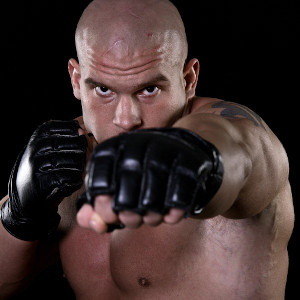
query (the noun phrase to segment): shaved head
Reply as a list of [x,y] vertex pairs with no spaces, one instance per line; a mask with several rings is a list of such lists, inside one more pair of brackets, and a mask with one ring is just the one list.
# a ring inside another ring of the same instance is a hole
[[98,143],[113,136],[139,128],[165,127],[171,125],[182,116],[188,104],[194,96],[198,77],[199,65],[197,58],[186,62],[188,47],[184,24],[176,7],[169,0],[93,0],[84,11],[78,23],[76,31],[76,46],[79,63],[74,59],[70,59],[68,66],[75,97],[81,101],[84,123],[87,131],[92,132]]
[[107,62],[114,60],[123,64],[129,63],[138,57],[153,55],[151,54],[165,56],[172,65],[178,65],[183,66],[187,56],[187,43],[184,25],[179,13],[174,5],[169,0],[93,0],[83,13],[78,23],[76,34],[76,46],[79,62],[83,68],[85,64],[85,58],[91,56],[96,56]]

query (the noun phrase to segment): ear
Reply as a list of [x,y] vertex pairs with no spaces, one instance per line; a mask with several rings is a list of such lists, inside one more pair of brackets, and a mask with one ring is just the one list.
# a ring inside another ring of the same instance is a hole
[[197,86],[198,78],[200,67],[199,61],[196,59],[191,59],[185,66],[183,72],[184,79],[185,83],[185,93],[186,91],[187,100],[189,100],[195,96],[196,86]]
[[74,96],[79,100],[81,99],[80,92],[80,78],[81,80],[80,66],[76,60],[72,58],[72,59],[69,60],[68,65],[68,70],[71,80],[71,82],[73,89]]

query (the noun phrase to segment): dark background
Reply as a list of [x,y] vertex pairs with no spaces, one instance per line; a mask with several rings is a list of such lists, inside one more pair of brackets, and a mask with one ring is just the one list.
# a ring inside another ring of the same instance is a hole
[[[298,125],[299,50],[300,16],[295,0],[275,1],[260,0],[226,1],[218,0],[202,1],[173,1],[181,11],[186,27],[190,48],[190,57],[196,57],[200,60],[201,68],[197,95],[215,97],[240,103],[250,107],[266,121],[282,142],[288,153],[291,168],[290,179],[294,196],[296,214],[298,210],[297,200],[299,192],[296,177],[299,160],[297,155]],[[70,57],[76,57],[74,42],[74,33],[78,19],[82,11],[89,1],[79,0],[36,0],[34,1],[15,1],[1,5],[1,18],[3,23],[1,27],[1,105],[2,123],[1,172],[0,193],[4,196],[7,192],[7,183],[10,171],[19,152],[26,143],[34,129],[41,123],[50,119],[70,119],[81,115],[80,102],[74,98],[67,69],[67,62]],[[299,293],[295,282],[297,266],[296,239],[298,235],[297,223],[289,246],[290,260],[290,268],[287,287],[287,299],[296,299]]]

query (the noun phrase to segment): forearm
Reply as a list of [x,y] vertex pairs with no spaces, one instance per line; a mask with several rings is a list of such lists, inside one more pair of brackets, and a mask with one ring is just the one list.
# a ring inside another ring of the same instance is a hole
[[223,159],[224,167],[224,173],[222,185],[216,194],[206,207],[201,213],[201,217],[207,218],[225,214],[232,206],[246,183],[252,168],[252,162],[240,132],[231,122],[217,115],[209,114],[193,114],[181,119],[173,125],[175,127],[184,128],[192,131],[211,143],[218,149]]
[[[3,299],[4,297],[13,293],[23,286],[33,272],[36,264],[35,263],[37,256],[38,241],[28,242],[17,239],[8,233],[0,221],[0,290],[0,298]],[[0,203],[0,208],[4,202],[7,198],[6,196]]]
[[8,186],[9,198],[1,200],[0,250],[1,259],[0,264],[0,277],[1,293],[8,293],[17,289],[31,280],[36,275],[59,258],[57,230],[61,217],[58,213],[58,206],[63,199],[69,196],[80,188],[83,182],[83,173],[86,160],[87,140],[83,134],[79,135],[80,126],[77,120],[63,121],[51,120],[40,125],[33,133],[25,149],[19,155],[12,170],[9,180]]

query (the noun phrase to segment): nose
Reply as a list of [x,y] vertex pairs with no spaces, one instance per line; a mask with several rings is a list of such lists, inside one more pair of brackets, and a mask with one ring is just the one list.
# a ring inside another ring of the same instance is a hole
[[124,96],[119,98],[114,117],[113,122],[113,124],[125,131],[129,131],[137,128],[142,125],[142,122],[140,108],[138,102],[134,99],[130,97],[126,97]]

